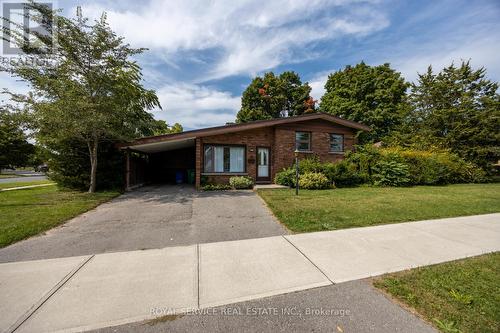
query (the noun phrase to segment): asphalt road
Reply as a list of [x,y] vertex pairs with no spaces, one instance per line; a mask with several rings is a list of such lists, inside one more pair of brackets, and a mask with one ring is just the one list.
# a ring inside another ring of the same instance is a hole
[[339,332],[403,332],[408,333],[417,332],[421,333],[437,331],[417,316],[402,308],[373,287],[370,280],[358,280],[319,288],[276,296],[209,309],[205,309],[203,313],[180,316],[165,316],[159,320],[142,322],[96,330],[94,333],[159,332]]
[[33,176],[26,176],[11,178],[0,178],[0,183],[4,183],[23,182],[28,182],[33,181],[46,180],[47,178],[46,176],[42,174],[43,175]]

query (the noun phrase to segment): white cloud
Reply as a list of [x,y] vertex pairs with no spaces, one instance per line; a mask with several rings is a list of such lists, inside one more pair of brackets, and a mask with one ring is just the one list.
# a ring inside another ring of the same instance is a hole
[[179,83],[181,84],[171,84],[165,85],[157,90],[161,105],[166,109],[154,112],[155,118],[165,120],[170,124],[177,122],[181,123],[186,129],[223,125],[227,122],[234,121],[236,114],[240,107],[240,97],[236,97],[227,92],[217,90],[209,87],[192,84]]
[[309,85],[311,86],[311,91],[310,95],[316,100],[320,101],[321,97],[324,95],[325,91],[324,87],[330,73],[334,72],[334,70],[330,71],[326,71],[318,73],[309,81]]
[[438,47],[426,48],[422,49],[417,53],[412,56],[397,58],[392,61],[392,65],[405,76],[407,80],[414,81],[417,77],[417,73],[424,73],[431,64],[435,73],[452,63],[459,64],[462,60],[466,61],[470,59],[473,67],[477,68],[485,66],[488,74],[491,79],[500,80],[500,63],[497,58],[500,53],[500,37],[497,35],[492,35],[470,40],[463,40],[451,47],[447,47],[440,43]]
[[246,74],[253,75],[263,70],[273,68],[285,62],[299,62],[315,56],[308,49],[311,43],[338,38],[345,35],[360,36],[385,28],[388,24],[386,17],[375,7],[370,4],[374,1],[320,0],[281,0],[258,2],[247,0],[236,1],[232,0],[210,1],[201,0],[189,1],[166,1],[154,0],[142,6],[140,10],[117,10],[94,4],[84,6],[84,14],[93,17],[98,17],[102,11],[106,11],[111,26],[134,46],[149,47],[155,52],[163,54],[164,60],[173,63],[167,58],[176,58],[178,52],[185,51],[217,50],[218,58],[213,66],[202,75],[204,80],[215,79],[237,74]]

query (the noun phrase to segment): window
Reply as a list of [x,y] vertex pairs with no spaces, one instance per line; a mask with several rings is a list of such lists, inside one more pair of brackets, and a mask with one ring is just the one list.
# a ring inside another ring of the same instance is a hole
[[341,134],[330,134],[330,151],[333,152],[343,152],[344,150],[344,136]]
[[245,147],[237,146],[204,145],[204,172],[215,173],[240,173],[245,171],[244,163]]
[[296,149],[300,151],[310,151],[311,149],[310,145],[311,137],[311,133],[309,132],[296,132]]

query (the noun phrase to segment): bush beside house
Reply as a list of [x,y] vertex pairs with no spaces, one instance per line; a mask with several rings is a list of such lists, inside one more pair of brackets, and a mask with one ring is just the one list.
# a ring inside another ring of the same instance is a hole
[[206,178],[202,180],[202,185],[201,189],[204,191],[218,191],[222,190],[241,189],[251,189],[253,186],[253,181],[250,177],[242,176],[236,176],[229,178],[229,184],[216,184],[206,183]]
[[230,177],[229,182],[230,186],[235,189],[249,189],[253,187],[253,181],[250,177],[240,176]]
[[[486,173],[479,167],[462,159],[457,155],[447,151],[441,151],[405,149],[400,147],[378,148],[371,145],[359,146],[357,152],[347,152],[345,160],[337,163],[321,163],[317,156],[299,161],[299,171],[302,179],[307,173],[307,185],[312,179],[310,173],[321,174],[327,179],[329,184],[338,187],[345,187],[363,184],[371,184],[377,186],[441,185],[456,183],[464,183],[483,182],[487,181]],[[278,185],[295,186],[295,170],[293,166],[276,174],[275,181]],[[315,175],[314,179],[318,180],[319,176]],[[322,187],[319,183],[314,186]]]

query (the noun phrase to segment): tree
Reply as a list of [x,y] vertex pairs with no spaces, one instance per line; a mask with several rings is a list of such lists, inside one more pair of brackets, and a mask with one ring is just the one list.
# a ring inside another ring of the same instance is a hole
[[242,97],[242,105],[240,111],[238,112],[236,122],[245,122],[257,120],[279,118],[299,115],[305,112],[309,108],[305,103],[309,100],[311,88],[307,82],[303,84],[298,74],[291,71],[287,71],[277,76],[272,72],[265,73],[263,77],[256,77],[245,90]]
[[330,74],[325,85],[325,93],[321,100],[320,111],[329,113],[350,120],[360,122],[371,127],[372,132],[362,133],[360,142],[373,142],[381,140],[402,124],[407,107],[405,100],[406,92],[408,85],[400,73],[392,69],[389,64],[371,67],[362,62],[354,66],[347,66],[342,70]]
[[34,145],[28,142],[27,137],[22,128],[12,115],[8,113],[4,110],[0,110],[0,169],[9,168],[28,165],[35,151]]
[[131,139],[149,130],[153,121],[152,115],[144,110],[161,107],[154,91],[145,89],[142,85],[141,69],[136,62],[129,58],[146,50],[132,48],[111,30],[107,23],[105,14],[96,22],[89,24],[87,19],[82,17],[80,8],[75,19],[68,19],[53,12],[43,5],[31,2],[27,5],[30,10],[30,19],[35,21],[46,31],[53,32],[57,43],[53,44],[51,36],[40,32],[32,32],[30,37],[36,38],[36,42],[24,38],[19,32],[20,26],[10,22],[14,28],[4,30],[4,38],[19,46],[24,53],[25,61],[14,62],[3,66],[2,70],[29,83],[32,91],[26,95],[11,94],[12,101],[23,104],[38,141],[50,147],[55,143],[76,140],[83,142],[88,149],[90,165],[90,177],[89,192],[94,192],[96,188],[97,169],[99,145],[104,142]]
[[153,128],[152,135],[155,135],[170,134],[183,132],[183,128],[181,124],[177,123],[173,124],[175,125],[170,126],[163,120],[155,120],[155,124]]
[[407,129],[407,138],[402,141],[427,146],[436,146],[449,149],[463,158],[473,162],[487,169],[491,162],[496,162],[500,157],[500,96],[497,92],[499,84],[486,78],[486,72],[485,68],[473,69],[468,61],[462,61],[461,66],[450,65],[435,75],[430,65],[426,73],[419,74],[417,82],[411,85],[410,101],[412,108],[408,118]]

